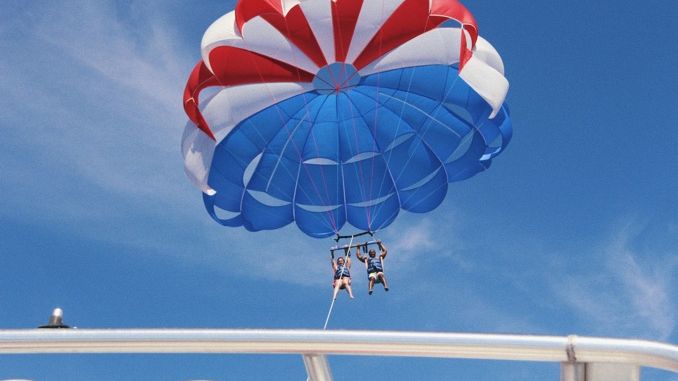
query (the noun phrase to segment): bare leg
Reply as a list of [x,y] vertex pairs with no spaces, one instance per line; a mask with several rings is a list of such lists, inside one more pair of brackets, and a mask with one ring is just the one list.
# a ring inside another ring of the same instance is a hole
[[344,279],[344,281],[345,287],[348,293],[350,298],[353,299],[354,297],[352,291],[350,280],[351,279]]
[[382,283],[384,287],[385,291],[388,291],[389,289],[386,279],[383,273],[379,273],[378,276]]
[[369,279],[368,290],[368,294],[370,294],[371,295],[373,291],[373,287],[375,282],[375,278],[371,277]]
[[338,281],[335,281],[335,285],[333,293],[333,300],[337,298],[337,295],[341,287],[342,282]]

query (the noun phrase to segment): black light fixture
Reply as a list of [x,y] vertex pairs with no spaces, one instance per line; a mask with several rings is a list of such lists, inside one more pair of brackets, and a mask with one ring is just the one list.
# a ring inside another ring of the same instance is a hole
[[56,329],[71,328],[71,327],[63,323],[63,312],[61,308],[55,308],[51,316],[47,325],[39,326],[38,328]]

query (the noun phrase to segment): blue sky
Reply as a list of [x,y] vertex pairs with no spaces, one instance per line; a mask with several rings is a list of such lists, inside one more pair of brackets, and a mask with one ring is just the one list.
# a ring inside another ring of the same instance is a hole
[[[403,214],[379,236],[390,248],[388,273],[393,291],[368,297],[363,277],[355,277],[356,300],[339,299],[329,328],[595,335],[678,342],[678,134],[672,114],[678,106],[675,46],[677,2],[654,0],[637,3],[610,1],[487,1],[465,1],[479,22],[481,34],[502,53],[511,87],[508,98],[515,127],[515,139],[489,170],[465,182],[452,184],[444,204],[429,215]],[[30,328],[45,323],[53,307],[63,307],[67,323],[83,328],[188,327],[232,328],[321,328],[330,300],[328,248],[334,241],[310,239],[292,226],[272,232],[251,233],[217,226],[204,212],[200,195],[184,175],[179,143],[186,119],[180,102],[186,78],[198,58],[201,34],[215,19],[233,8],[233,1],[69,1],[61,2],[8,0],[0,14],[0,128],[0,328]],[[0,379],[75,380],[304,379],[303,365],[299,357],[217,356],[56,356],[0,356]],[[330,359],[336,380],[365,379],[370,368],[370,380],[413,379],[534,380],[557,379],[558,365],[464,361],[336,357]],[[647,371],[649,379],[678,381],[666,372]]]

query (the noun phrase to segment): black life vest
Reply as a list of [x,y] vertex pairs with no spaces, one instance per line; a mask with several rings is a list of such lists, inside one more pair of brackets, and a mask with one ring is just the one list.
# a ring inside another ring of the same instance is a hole
[[379,272],[383,272],[383,266],[382,259],[380,256],[376,256],[373,258],[368,256],[367,259],[367,272],[370,273]]
[[340,265],[342,266],[337,266],[337,270],[335,272],[334,277],[335,279],[346,278],[350,278],[350,272],[346,265]]

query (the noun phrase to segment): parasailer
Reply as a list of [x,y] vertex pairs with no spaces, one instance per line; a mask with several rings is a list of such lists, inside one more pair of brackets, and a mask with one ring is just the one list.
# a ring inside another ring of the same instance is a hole
[[[368,276],[368,294],[372,296],[374,283],[381,283],[383,286],[385,291],[390,291],[384,273],[384,260],[388,252],[385,246],[381,241],[377,241],[377,244],[380,250],[379,256],[376,255],[376,251],[373,249],[369,249],[367,257],[362,257],[360,250],[360,246],[357,247],[356,252],[356,258],[365,264]],[[367,244],[364,245],[367,251]]]
[[342,257],[338,257],[335,261],[333,256],[331,262],[334,275],[333,285],[333,299],[336,299],[338,293],[341,289],[345,289],[352,300],[354,298],[351,285],[351,276],[350,272],[351,264],[350,252],[347,251],[346,258]]
[[235,10],[218,19],[206,31],[201,44],[202,58],[191,74],[185,89],[184,106],[189,119],[181,142],[186,173],[202,192],[205,207],[212,218],[221,224],[256,231],[281,228],[293,222],[311,237],[329,237],[339,233],[347,223],[360,230],[379,231],[393,222],[401,210],[419,213],[431,211],[443,201],[451,182],[463,180],[489,168],[493,158],[504,151],[512,136],[511,120],[504,102],[508,89],[503,62],[491,44],[478,35],[477,24],[468,10],[456,0],[239,0]]

